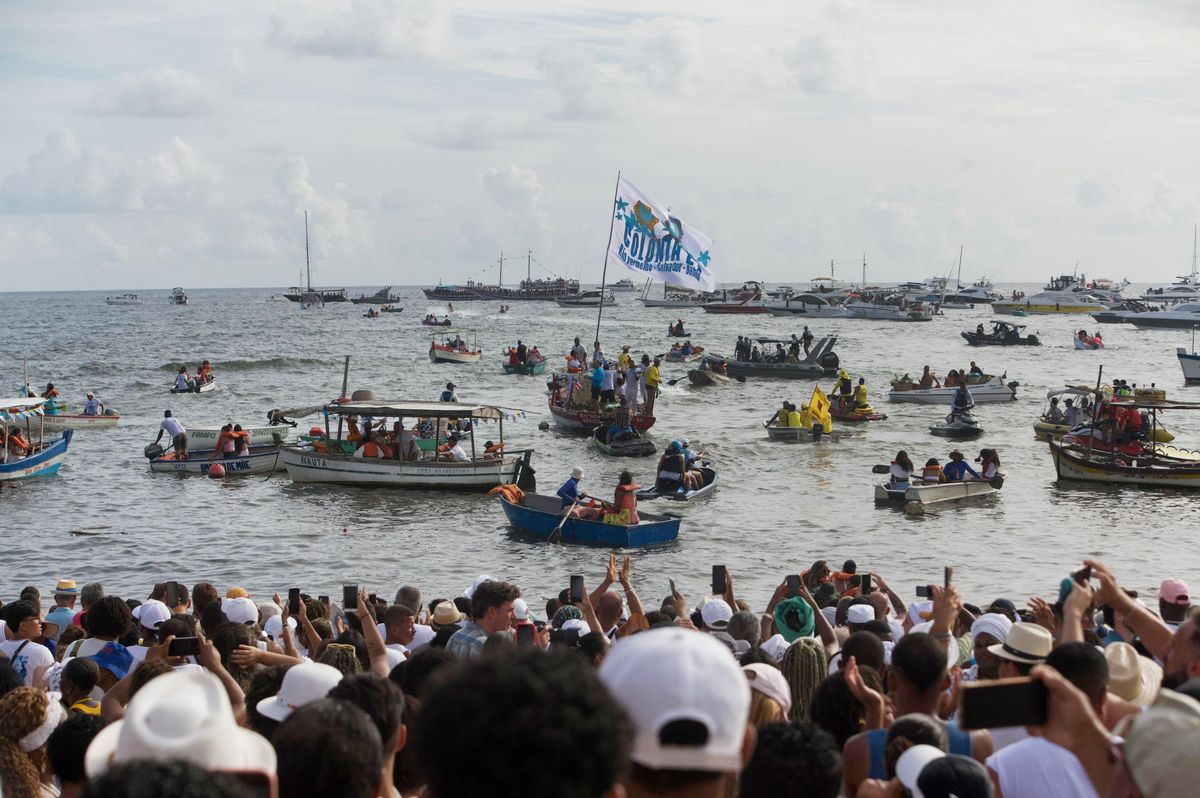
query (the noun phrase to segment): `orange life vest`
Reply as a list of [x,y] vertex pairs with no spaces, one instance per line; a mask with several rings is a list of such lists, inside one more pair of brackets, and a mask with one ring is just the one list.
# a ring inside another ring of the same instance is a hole
[[923,480],[930,482],[939,482],[943,471],[940,466],[933,465],[923,467],[922,474]]
[[485,447],[485,454],[493,454],[502,452],[504,447],[504,443],[500,443]]

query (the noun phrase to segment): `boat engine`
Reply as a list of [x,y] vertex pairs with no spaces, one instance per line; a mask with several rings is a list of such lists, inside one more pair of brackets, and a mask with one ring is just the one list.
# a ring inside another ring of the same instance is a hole
[[144,449],[144,456],[151,460],[156,459],[162,456],[165,450],[160,444],[149,444]]
[[829,351],[822,355],[819,360],[819,363],[826,372],[836,371],[840,364],[840,360],[837,354],[831,351]]

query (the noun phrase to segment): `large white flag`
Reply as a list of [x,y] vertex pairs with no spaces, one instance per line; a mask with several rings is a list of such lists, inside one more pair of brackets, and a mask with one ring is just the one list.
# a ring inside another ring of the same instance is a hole
[[717,282],[709,267],[711,256],[712,238],[683,222],[623,177],[618,181],[617,198],[613,211],[615,219],[609,245],[609,256],[630,271],[678,287],[703,291],[713,291]]

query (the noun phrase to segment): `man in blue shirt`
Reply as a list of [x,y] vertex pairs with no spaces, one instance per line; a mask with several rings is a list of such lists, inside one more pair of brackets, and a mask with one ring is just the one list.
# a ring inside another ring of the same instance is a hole
[[949,454],[950,460],[943,467],[943,474],[948,482],[952,482],[963,481],[966,473],[970,473],[975,479],[980,479],[980,475],[964,460],[963,455],[960,451],[956,449]]
[[560,498],[564,509],[569,507],[577,501],[586,498],[590,498],[587,493],[579,490],[579,482],[584,476],[584,471],[580,468],[576,467],[572,471],[571,477],[558,489],[557,494]]
[[603,384],[605,380],[605,370],[602,362],[595,366],[591,375],[591,399],[595,409],[599,411]]

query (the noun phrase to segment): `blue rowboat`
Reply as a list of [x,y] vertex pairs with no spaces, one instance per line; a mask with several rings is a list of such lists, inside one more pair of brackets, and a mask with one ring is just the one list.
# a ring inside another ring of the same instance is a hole
[[[640,524],[628,526],[572,518],[564,523],[561,530],[562,542],[611,547],[637,547],[673,541],[678,537],[680,522],[678,517],[639,512]],[[520,532],[547,538],[562,519],[561,501],[558,497],[525,492],[520,504],[515,504],[499,496],[504,511],[511,525]]]
[[0,482],[12,481],[55,474],[61,467],[74,431],[67,429],[62,432],[62,437],[54,441],[35,453],[28,456],[19,458],[9,455],[8,461],[0,464]]

